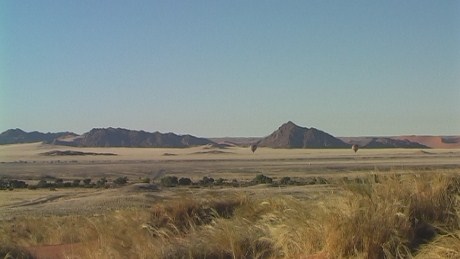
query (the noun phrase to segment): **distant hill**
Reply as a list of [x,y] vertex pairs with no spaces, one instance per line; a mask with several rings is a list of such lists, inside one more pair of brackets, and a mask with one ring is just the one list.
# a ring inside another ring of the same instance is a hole
[[172,133],[149,132],[117,128],[96,128],[86,133],[79,135],[71,132],[43,133],[37,131],[27,132],[20,129],[10,129],[0,134],[0,145],[40,142],[57,145],[91,147],[170,147],[177,148],[206,145],[213,147],[223,148],[233,146],[248,146],[255,143],[262,147],[283,148],[347,148],[356,143],[362,148],[460,148],[460,136],[418,136],[414,135],[406,136],[380,137],[341,137],[337,138],[323,131],[313,128],[301,127],[290,121],[281,126],[269,136],[263,138],[253,137],[231,137],[206,139],[188,135],[179,135]]
[[177,135],[173,133],[167,133],[138,131],[119,128],[96,128],[80,136],[69,139],[63,138],[54,140],[54,144],[73,146],[90,147],[167,147],[178,148],[214,144],[214,142],[204,138],[199,138],[189,135]]
[[96,128],[82,135],[78,135],[71,132],[49,133],[43,133],[35,131],[29,133],[19,129],[10,129],[0,134],[0,144],[14,144],[40,142],[50,144],[70,146],[93,147],[171,147],[176,148],[205,145],[213,145],[216,143],[204,138],[199,138],[189,135],[177,135],[173,133],[167,133],[138,131],[118,128]]
[[262,139],[257,145],[262,147],[283,148],[347,148],[351,146],[341,140],[336,138],[329,134],[320,130],[313,128],[309,128],[301,127],[290,121],[280,126],[276,131],[275,131],[270,135]]
[[9,144],[28,143],[39,142],[52,143],[55,139],[67,136],[74,137],[78,135],[71,132],[47,133],[43,133],[35,131],[31,132],[26,132],[20,129],[10,129],[0,134],[0,145]]
[[366,148],[430,148],[429,146],[425,145],[405,139],[399,139],[395,137],[344,137],[340,139],[349,144],[357,144],[361,147]]
[[368,144],[363,147],[366,148],[428,148],[430,147],[420,144],[421,143],[412,142],[408,140],[401,140],[389,138],[385,138],[379,137],[381,138],[373,138]]

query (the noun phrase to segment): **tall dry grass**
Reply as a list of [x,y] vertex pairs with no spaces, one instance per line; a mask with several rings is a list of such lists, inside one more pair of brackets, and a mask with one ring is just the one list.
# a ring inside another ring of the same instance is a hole
[[87,258],[412,258],[459,258],[460,244],[459,195],[460,177],[440,173],[408,174],[400,175],[391,174],[365,177],[358,181],[337,183],[333,192],[316,199],[302,199],[291,196],[266,196],[265,200],[249,194],[240,194],[227,196],[217,195],[213,197],[180,197],[155,204],[151,209],[127,209],[92,217],[76,216],[16,219],[12,222],[2,222],[0,227],[1,241],[5,244],[17,244],[17,248],[43,244],[80,243],[80,249],[71,256]]

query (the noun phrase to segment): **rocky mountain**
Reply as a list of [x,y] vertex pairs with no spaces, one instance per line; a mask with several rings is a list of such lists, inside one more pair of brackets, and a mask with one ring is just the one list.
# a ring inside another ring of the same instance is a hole
[[48,133],[43,133],[36,131],[30,132],[26,132],[20,129],[10,129],[0,134],[0,145],[9,144],[26,143],[41,142],[50,143],[54,141],[55,139],[63,137],[73,137],[78,136],[74,133],[70,132]]
[[341,140],[336,138],[329,134],[318,129],[312,128],[301,127],[290,121],[278,127],[278,129],[268,136],[262,139],[257,145],[263,147],[282,148],[347,148],[351,146]]
[[167,133],[139,131],[119,128],[96,128],[78,137],[70,138],[62,138],[54,140],[54,144],[71,146],[92,147],[167,147],[178,148],[213,144],[215,143],[207,139],[195,137],[190,135],[177,135],[173,133]]
[[190,135],[177,135],[173,133],[167,133],[138,131],[119,128],[96,128],[82,135],[78,135],[70,132],[51,133],[31,132],[25,132],[20,129],[10,129],[0,134],[0,144],[14,144],[40,142],[50,144],[70,146],[93,147],[170,147],[177,148],[213,144],[215,143],[207,139],[195,137]]

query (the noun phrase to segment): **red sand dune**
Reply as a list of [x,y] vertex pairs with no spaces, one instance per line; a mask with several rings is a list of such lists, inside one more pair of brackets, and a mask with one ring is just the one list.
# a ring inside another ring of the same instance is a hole
[[411,135],[413,136],[403,136],[393,137],[393,138],[402,140],[405,139],[413,142],[417,142],[424,145],[428,146],[432,148],[460,148],[460,137],[458,136],[453,137],[431,136],[417,136]]

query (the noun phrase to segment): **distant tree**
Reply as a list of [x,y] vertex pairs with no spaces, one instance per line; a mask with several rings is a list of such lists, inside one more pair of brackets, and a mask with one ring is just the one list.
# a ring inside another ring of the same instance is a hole
[[44,179],[40,180],[37,184],[37,188],[46,188],[50,186],[50,184],[45,180]]
[[72,187],[72,182],[64,182],[62,186],[66,188]]
[[101,179],[97,181],[96,186],[101,187],[105,186],[108,181],[106,178],[107,177],[102,177]]
[[214,179],[210,177],[204,176],[202,180],[201,179],[200,184],[205,185],[210,185],[214,183]]
[[215,182],[215,185],[223,185],[225,181],[226,180],[222,178],[218,178]]
[[169,187],[173,187],[178,185],[178,178],[175,176],[166,176],[162,178],[161,178],[160,182],[162,186]]
[[265,184],[272,183],[273,181],[273,179],[262,174],[260,174],[256,176],[253,180],[254,183],[259,184]]
[[77,179],[75,179],[74,181],[73,179],[72,186],[74,187],[78,187],[80,184],[81,180]]
[[291,178],[289,177],[282,177],[279,182],[281,183],[279,184],[287,185],[291,183]]
[[321,177],[316,177],[316,184],[328,184],[328,182],[325,178]]
[[192,180],[189,178],[181,178],[178,180],[178,184],[181,185],[190,185],[192,184]]
[[9,183],[8,182],[10,188],[27,188],[28,185],[23,181],[17,180],[10,180]]
[[112,182],[115,184],[120,185],[124,185],[128,182],[128,178],[126,176],[124,177],[119,177]]
[[59,178],[56,178],[54,183],[56,187],[62,187],[63,185],[63,181],[64,183],[63,179]]
[[89,178],[87,178],[83,180],[84,185],[86,186],[90,185],[91,181],[91,179]]

